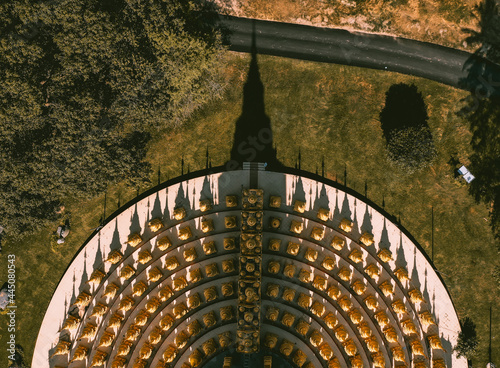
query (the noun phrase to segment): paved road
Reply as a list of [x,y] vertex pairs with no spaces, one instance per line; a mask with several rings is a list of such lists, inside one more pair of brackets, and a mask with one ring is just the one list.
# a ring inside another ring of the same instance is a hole
[[230,50],[250,53],[253,27],[255,27],[257,49],[259,53],[314,61],[340,64],[392,71],[427,78],[458,88],[475,91],[479,96],[487,94],[487,89],[500,96],[500,67],[470,53],[430,43],[401,38],[335,29],[233,17],[224,17],[222,21],[231,31],[229,42]]

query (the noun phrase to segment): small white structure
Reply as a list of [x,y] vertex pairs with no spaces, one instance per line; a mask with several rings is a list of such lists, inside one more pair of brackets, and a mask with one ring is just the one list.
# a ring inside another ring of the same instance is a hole
[[467,183],[468,183],[472,182],[475,178],[468,170],[465,166],[461,166],[458,170],[458,171],[463,177]]

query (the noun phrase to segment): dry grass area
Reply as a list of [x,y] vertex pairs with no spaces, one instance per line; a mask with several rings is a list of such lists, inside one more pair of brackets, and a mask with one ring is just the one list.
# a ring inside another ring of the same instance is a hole
[[[485,367],[487,356],[488,307],[497,305],[500,295],[491,274],[498,256],[487,220],[487,207],[474,203],[464,182],[453,178],[453,168],[447,163],[451,155],[456,153],[463,163],[470,152],[468,124],[455,114],[460,105],[459,101],[466,93],[428,80],[382,71],[285,59],[259,55],[259,63],[265,90],[266,111],[271,119],[280,158],[287,166],[294,166],[299,148],[302,153],[302,169],[314,172],[321,164],[321,156],[325,157],[327,177],[343,181],[344,164],[347,168],[349,186],[363,194],[365,182],[368,186],[368,197],[379,204],[385,199],[385,208],[390,213],[401,218],[401,222],[430,253],[430,212],[433,205],[435,216],[435,263],[449,288],[460,317],[470,316],[476,323],[480,340],[479,354],[474,365]],[[30,361],[40,324],[55,287],[74,254],[98,224],[103,211],[104,195],[86,202],[69,202],[66,211],[70,212],[72,231],[65,246],[57,253],[52,252],[48,244],[49,234],[58,225],[13,244],[6,245],[0,261],[0,281],[6,278],[6,254],[17,254],[18,327],[16,340],[25,348]],[[208,145],[213,166],[222,164],[228,159],[236,120],[241,112],[242,92],[249,61],[249,55],[229,54],[224,74],[228,84],[224,97],[209,104],[181,127],[157,132],[149,150],[149,159],[155,169],[160,168],[162,181],[180,175],[180,159],[184,157],[186,173],[188,168],[192,171],[205,167],[205,152]],[[385,93],[393,83],[414,83],[422,93],[428,107],[429,121],[439,155],[431,168],[409,175],[403,175],[387,161],[384,142],[378,116],[384,103]],[[119,184],[107,191],[107,215],[137,195],[136,191]],[[0,316],[0,346],[6,346],[7,330],[4,316]],[[493,351],[500,352],[500,339],[497,335],[493,342]],[[6,367],[5,353],[0,355],[0,366]],[[152,185],[157,183],[157,173],[152,176]],[[494,323],[498,326],[500,316],[496,313]]]
[[282,0],[278,1],[258,0],[215,0],[230,14],[238,16],[304,24],[326,27],[338,27],[352,30],[381,33],[435,43],[447,46],[470,50],[464,40],[466,36],[462,28],[476,28],[476,21],[472,14],[473,7],[479,0],[339,0]]

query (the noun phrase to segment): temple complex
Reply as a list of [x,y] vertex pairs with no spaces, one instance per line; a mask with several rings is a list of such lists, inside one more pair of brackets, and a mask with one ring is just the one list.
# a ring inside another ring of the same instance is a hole
[[54,293],[38,335],[32,366],[38,368],[105,368],[284,367],[320,368],[363,367],[467,368],[467,361],[453,353],[460,329],[457,313],[444,283],[422,248],[404,228],[382,209],[358,193],[322,176],[283,166],[277,159],[272,143],[271,125],[264,111],[263,91],[254,50],[247,82],[242,115],[237,123],[231,159],[226,165],[190,173],[163,183],[132,200],[114,213],[83,245],[67,268]]

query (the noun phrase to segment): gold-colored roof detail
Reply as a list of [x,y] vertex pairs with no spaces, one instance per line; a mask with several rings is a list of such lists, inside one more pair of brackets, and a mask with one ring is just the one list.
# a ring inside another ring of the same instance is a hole
[[189,310],[187,306],[186,306],[183,301],[182,303],[178,304],[173,308],[172,313],[173,313],[175,318],[178,319],[182,318],[185,314],[187,314]]
[[351,231],[353,226],[353,222],[349,219],[346,218],[342,219],[339,225],[339,228],[345,232],[349,232]]
[[355,280],[351,285],[354,291],[357,295],[362,295],[366,290],[366,285],[360,280]]
[[438,335],[432,335],[428,336],[428,339],[431,349],[435,349],[444,350],[443,346],[442,345],[441,340]]
[[212,209],[212,205],[211,200],[207,199],[203,199],[205,200],[200,200],[199,203],[200,210],[201,212],[205,212],[211,209]]
[[162,330],[165,331],[169,330],[173,325],[174,323],[174,319],[171,315],[167,314],[160,320],[160,321],[159,325]]
[[59,340],[59,341],[55,348],[54,352],[51,356],[51,359],[53,356],[69,354],[71,345],[71,342],[62,340]]
[[354,262],[356,263],[360,263],[363,262],[363,254],[360,250],[356,249],[353,249],[350,253],[348,257]]
[[129,296],[125,296],[120,302],[118,307],[118,311],[126,312],[127,311],[131,309],[135,302],[134,299]]
[[390,326],[386,326],[383,330],[383,332],[388,342],[394,343],[398,341],[398,336],[394,327]]
[[330,211],[327,209],[323,208],[319,208],[317,215],[317,218],[324,222],[328,221],[330,215]]
[[313,228],[311,231],[311,236],[314,240],[319,241],[323,240],[324,236],[325,233],[324,228],[314,227]]
[[167,347],[163,353],[162,356],[165,362],[166,363],[170,363],[174,360],[177,355],[177,347],[171,344],[167,346]]
[[297,332],[303,336],[307,336],[306,335],[311,325],[302,319],[300,319],[297,324],[295,328]]
[[332,312],[329,312],[324,318],[324,320],[329,329],[333,329],[337,326],[338,322],[338,320]]
[[325,257],[321,264],[323,268],[324,268],[329,271],[332,271],[335,267],[336,263],[334,259],[330,257]]
[[156,244],[157,248],[163,251],[167,250],[168,248],[172,246],[172,244],[168,237],[165,236],[159,239],[158,240]]
[[172,256],[166,259],[165,260],[164,266],[163,266],[166,270],[171,271],[175,270],[176,268],[180,266],[180,264],[176,257],[174,256]]
[[306,204],[304,201],[296,200],[295,200],[294,204],[293,211],[300,213],[304,213],[305,212]]
[[184,276],[180,276],[172,280],[172,289],[177,292],[187,287],[188,285],[186,278]]
[[315,262],[318,256],[318,251],[315,250],[310,248],[307,248],[305,253],[304,258],[310,262]]
[[193,294],[188,296],[187,301],[187,307],[191,310],[197,308],[201,305],[201,299],[199,293],[195,293]]
[[173,296],[173,292],[170,286],[167,285],[165,286],[159,290],[158,295],[159,300],[162,302],[164,302],[171,298]]
[[133,286],[132,291],[132,295],[135,296],[141,296],[148,288],[147,284],[143,281],[139,281]]
[[217,347],[214,339],[212,338],[202,344],[202,348],[205,355],[208,356],[209,356],[215,353],[217,349]]
[[365,269],[365,273],[370,277],[373,279],[378,279],[378,278],[380,274],[380,269],[374,264],[369,264]]
[[290,356],[293,350],[294,344],[286,339],[283,339],[280,346],[280,353],[286,356]]
[[292,314],[288,312],[284,312],[281,321],[282,324],[288,327],[291,327],[293,324],[295,320],[295,316]]
[[214,226],[213,221],[210,217],[210,219],[206,219],[202,221],[201,222],[201,229],[203,233],[207,233],[212,231],[214,230]]
[[321,334],[318,330],[313,330],[309,338],[310,342],[314,347],[318,347],[322,344],[323,340],[323,336]]
[[65,329],[72,330],[76,329],[80,323],[80,319],[77,317],[70,315],[65,321],[61,329],[61,331]]
[[297,243],[289,242],[287,246],[287,253],[293,256],[297,256],[297,253],[298,255],[300,249],[300,245]]
[[386,263],[394,259],[392,257],[392,252],[388,249],[386,248],[382,248],[377,254],[377,255],[381,261]]
[[173,218],[178,221],[179,221],[185,218],[186,216],[186,209],[185,211],[184,207],[177,207],[179,208],[175,208],[173,212]]
[[187,331],[190,336],[194,336],[201,332],[202,328],[202,327],[199,321],[195,319],[187,326]]
[[286,287],[285,286],[282,297],[284,301],[291,302],[294,300],[296,292],[296,290],[292,288]]
[[100,317],[104,315],[107,311],[108,310],[108,306],[102,303],[98,302],[97,302],[92,311],[90,315],[90,317]]
[[340,297],[341,293],[339,288],[333,285],[332,285],[328,288],[327,293],[328,295],[331,299],[336,300]]
[[205,268],[206,275],[209,277],[214,277],[218,275],[219,273],[217,263],[211,263],[213,264],[206,265]]
[[116,356],[113,361],[111,367],[112,368],[125,368],[126,366],[127,360],[125,357],[121,356]]
[[220,308],[220,316],[222,321],[226,321],[230,320],[234,318],[233,308],[230,304],[229,306],[225,306]]
[[114,283],[111,283],[106,286],[103,296],[105,297],[112,298],[114,298],[116,294],[120,287]]
[[152,314],[153,313],[157,310],[162,303],[159,299],[158,297],[154,296],[150,298],[150,300],[146,303],[145,307],[146,311],[147,311]]
[[345,342],[348,338],[349,336],[347,331],[343,325],[339,325],[335,330],[335,337],[341,342]]
[[78,346],[73,355],[73,356],[69,362],[70,363],[77,361],[83,360],[87,357],[88,353],[88,348],[84,346],[80,345],[81,346]]
[[274,334],[270,333],[266,333],[264,340],[264,343],[266,347],[270,349],[274,349],[276,346],[278,340],[278,336]]
[[213,286],[206,288],[204,291],[204,296],[206,301],[209,302],[216,299],[218,295],[217,290],[218,289],[214,286]]
[[188,226],[184,226],[186,227],[179,228],[178,232],[178,236],[180,240],[184,241],[192,237],[192,233],[190,227]]
[[141,327],[145,325],[150,316],[150,313],[145,310],[140,310],[138,314],[136,316],[134,320],[134,324]]
[[87,293],[82,291],[76,299],[73,305],[83,308],[88,306],[90,303],[91,299],[92,299],[90,294]]
[[274,208],[280,208],[281,206],[281,197],[279,196],[270,196],[269,203],[269,207]]
[[392,284],[388,281],[385,281],[379,285],[379,287],[383,294],[387,297],[394,294],[394,288]]
[[301,269],[298,276],[299,280],[304,283],[310,283],[313,279],[313,274],[309,271],[305,269]]
[[424,302],[424,299],[421,292],[418,289],[414,288],[408,292],[408,293],[410,297],[410,300],[415,304],[419,303]]
[[352,271],[348,268],[346,267],[342,267],[337,274],[339,278],[346,282],[350,281],[352,276]]
[[131,278],[135,273],[135,269],[130,265],[126,265],[121,269],[120,274],[120,278],[123,280],[127,280]]
[[88,281],[86,282],[88,283],[96,286],[100,284],[102,280],[105,276],[105,273],[98,269],[97,269],[93,271]]
[[377,309],[379,304],[375,296],[371,295],[368,295],[364,300],[365,303],[367,307],[371,310],[375,312]]
[[297,302],[299,306],[305,309],[309,309],[311,307],[312,303],[312,297],[308,295],[303,293],[299,293],[298,301]]
[[217,252],[217,250],[216,245],[214,241],[208,241],[210,242],[205,242],[203,245],[203,250],[205,254],[205,255],[209,255],[216,254]]
[[90,322],[88,322],[83,329],[81,335],[80,334],[80,339],[86,339],[84,338],[91,340],[94,338],[97,332],[97,326],[94,324]]
[[149,262],[152,258],[152,257],[151,253],[147,250],[142,250],[144,251],[139,252],[138,257],[138,262],[141,264],[145,264]]
[[354,308],[349,312],[349,317],[354,324],[357,325],[363,321],[363,316],[359,311],[358,309]]
[[164,227],[164,225],[161,219],[159,218],[154,218],[148,222],[148,226],[151,232],[153,232],[153,233],[158,231]]
[[345,245],[345,240],[342,238],[338,236],[334,236],[330,243],[331,247],[338,251],[341,251]]
[[116,312],[110,317],[108,327],[112,328],[119,327],[121,324],[124,318],[120,313]]
[[233,229],[237,227],[238,226],[237,217],[235,216],[226,216],[224,219],[224,224],[226,229]]
[[292,220],[291,223],[290,227],[290,231],[296,234],[300,234],[303,230],[304,229],[304,225],[303,222]]
[[279,309],[275,307],[267,307],[266,314],[266,318],[272,321],[276,321],[278,318],[279,313]]
[[133,233],[129,235],[127,240],[126,243],[127,244],[132,247],[136,247],[138,245],[142,242],[142,237],[137,233]]
[[180,330],[175,337],[174,342],[177,348],[178,349],[182,349],[186,344],[189,338],[189,337],[185,331],[184,330]]
[[208,328],[216,324],[216,319],[215,315],[213,311],[211,311],[208,313],[203,315],[203,321],[206,327]]
[[123,255],[120,251],[116,250],[112,250],[108,255],[108,256],[105,261],[106,262],[113,264],[117,264],[123,257]]
[[379,345],[377,340],[375,336],[373,336],[373,335],[364,340],[366,343],[369,351],[372,353],[380,352],[379,351]]
[[124,356],[128,355],[130,351],[133,344],[133,342],[128,340],[123,340],[119,346],[118,348],[117,355],[118,356]]
[[330,360],[333,356],[333,352],[329,344],[325,342],[323,342],[319,347],[320,354],[322,358],[326,361]]
[[327,279],[324,278],[324,277],[317,275],[316,275],[313,280],[313,287],[321,291],[325,291],[327,288],[328,284]]
[[107,356],[107,353],[99,350],[97,350],[95,354],[89,367],[89,368],[98,367],[103,365]]
[[218,339],[220,347],[224,349],[230,345],[232,341],[231,332],[227,331],[226,331],[219,334],[218,335]]
[[373,245],[374,241],[374,237],[373,234],[366,232],[362,234],[360,238],[360,242],[366,246],[370,246]]
[[267,285],[267,290],[266,292],[268,296],[274,298],[278,297],[279,291],[279,285],[270,283],[268,284]]
[[125,335],[124,339],[130,342],[135,342],[136,340],[139,336],[141,331],[140,327],[133,325],[131,325],[128,329]]

